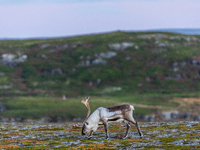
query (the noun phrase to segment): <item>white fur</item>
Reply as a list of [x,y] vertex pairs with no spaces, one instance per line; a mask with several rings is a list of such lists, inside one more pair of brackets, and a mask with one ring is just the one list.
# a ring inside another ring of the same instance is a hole
[[[123,119],[119,119],[116,121],[112,121],[112,123],[118,122],[119,123],[126,121],[123,118],[121,110],[120,110],[113,112],[109,112],[107,108],[101,107],[100,107],[94,111],[89,117],[86,122],[89,124],[87,125],[86,126],[88,131],[93,130],[95,132],[97,129],[99,124],[103,124],[103,122],[109,120],[109,119],[113,119],[117,117],[121,118]],[[133,111],[134,109],[134,108],[131,104],[130,106]]]
[[131,109],[134,110],[134,106],[130,105]]
[[94,111],[87,120],[86,122],[88,123],[87,128],[87,129],[92,130],[95,132],[97,130],[99,121],[100,120],[99,111],[98,109]]

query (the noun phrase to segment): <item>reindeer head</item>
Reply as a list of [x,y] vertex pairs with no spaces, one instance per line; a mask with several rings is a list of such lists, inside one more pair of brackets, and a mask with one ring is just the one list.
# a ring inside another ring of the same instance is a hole
[[90,123],[85,122],[85,124],[83,124],[82,129],[82,133],[81,131],[82,136],[83,136],[90,133],[92,130],[90,125],[88,124]]
[[88,110],[88,112],[86,118],[83,123],[82,130],[82,135],[85,135],[91,131],[91,127],[89,123],[88,124],[87,120],[89,116],[91,111],[90,110],[89,102],[88,102],[90,97],[88,97],[84,99],[80,102],[83,103],[85,105]]

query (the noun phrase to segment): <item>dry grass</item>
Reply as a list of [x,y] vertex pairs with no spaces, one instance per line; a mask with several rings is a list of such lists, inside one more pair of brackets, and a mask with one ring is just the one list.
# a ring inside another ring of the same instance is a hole
[[174,98],[173,101],[177,103],[178,103],[177,111],[178,110],[183,111],[190,112],[197,115],[200,113],[200,99],[199,97],[197,98]]

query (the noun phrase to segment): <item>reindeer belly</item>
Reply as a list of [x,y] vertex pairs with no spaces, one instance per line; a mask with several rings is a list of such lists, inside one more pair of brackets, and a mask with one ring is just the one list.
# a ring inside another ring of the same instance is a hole
[[107,121],[109,122],[107,123],[121,123],[125,121],[122,115],[118,115],[110,117],[109,117]]
[[[125,121],[122,114],[122,111],[120,110],[112,112],[113,111],[108,111],[107,107],[106,109],[104,108],[99,108],[100,112],[100,117],[102,120],[103,122],[103,120],[108,122],[109,123],[120,123]],[[104,123],[102,122],[98,123],[100,124]]]
[[108,123],[121,123],[125,121],[123,118],[115,118],[111,119],[108,119]]

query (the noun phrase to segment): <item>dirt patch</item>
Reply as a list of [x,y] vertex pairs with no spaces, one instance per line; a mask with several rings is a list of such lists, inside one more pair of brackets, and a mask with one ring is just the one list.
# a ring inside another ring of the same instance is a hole
[[178,104],[177,110],[190,112],[194,114],[199,114],[200,112],[200,98],[175,98],[174,97],[173,102],[179,103]]

